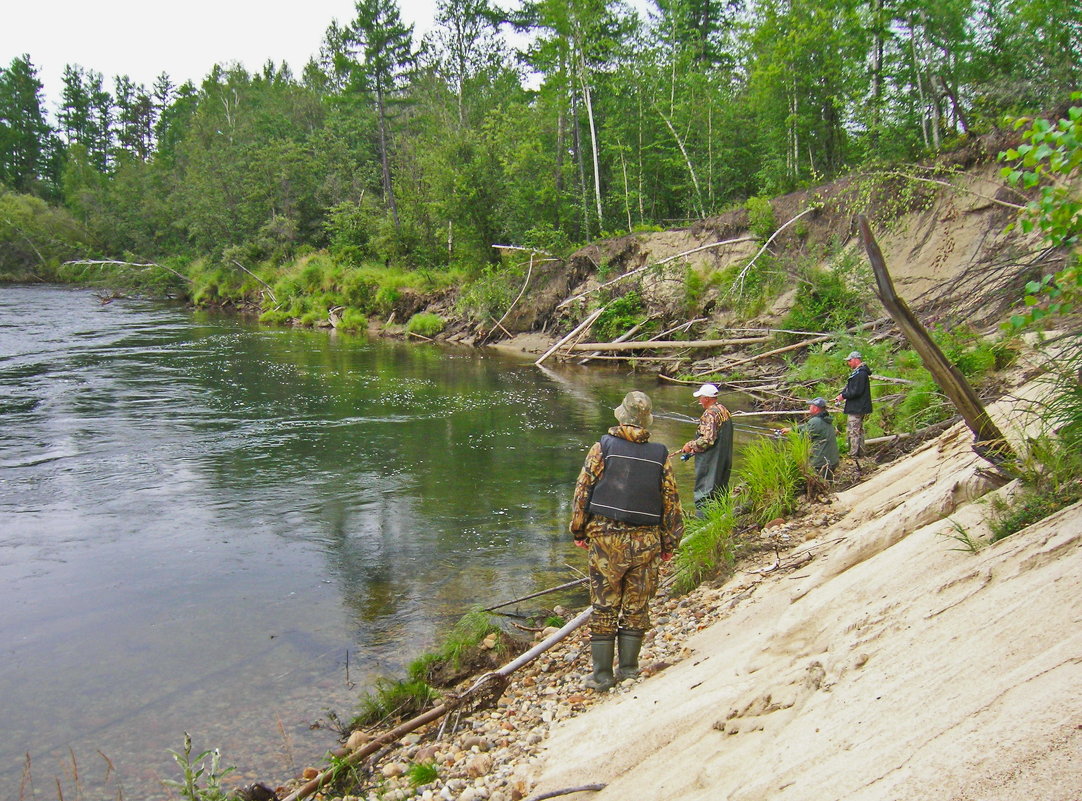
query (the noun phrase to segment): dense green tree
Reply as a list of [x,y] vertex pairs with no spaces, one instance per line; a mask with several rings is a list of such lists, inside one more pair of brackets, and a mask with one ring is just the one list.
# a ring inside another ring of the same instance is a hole
[[79,143],[88,148],[93,138],[93,129],[91,121],[91,99],[84,77],[84,71],[79,65],[65,65],[63,76],[63,85],[61,103],[56,113],[64,143],[69,146]]
[[393,143],[392,108],[401,95],[416,62],[412,44],[412,27],[402,23],[398,5],[392,0],[356,0],[356,18],[344,29],[333,26],[328,30],[325,47],[332,53],[335,74],[345,76],[344,93],[359,98],[368,98],[375,108],[377,127],[377,145],[381,168],[381,184],[384,200],[397,228],[400,223],[395,197],[391,163]]
[[56,174],[50,174],[52,134],[43,112],[42,85],[28,54],[13,59],[8,68],[0,68],[0,183],[22,192],[41,192],[43,182],[55,182]]

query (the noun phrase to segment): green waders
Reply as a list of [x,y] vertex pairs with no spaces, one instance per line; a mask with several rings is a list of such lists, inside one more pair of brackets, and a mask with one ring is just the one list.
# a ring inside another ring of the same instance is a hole
[[592,637],[590,643],[593,669],[593,673],[585,681],[585,685],[589,688],[599,692],[604,692],[614,686],[616,681],[613,671],[613,663],[615,651],[615,635],[603,636],[597,637]]
[[620,628],[617,635],[618,653],[618,666],[615,672],[616,681],[637,677],[640,673],[638,661],[639,653],[642,645],[644,632],[641,630]]

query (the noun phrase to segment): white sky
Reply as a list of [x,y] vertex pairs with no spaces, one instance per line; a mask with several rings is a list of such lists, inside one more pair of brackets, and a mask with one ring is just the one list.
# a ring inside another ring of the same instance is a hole
[[[115,75],[126,74],[136,83],[150,88],[160,72],[167,72],[176,86],[189,79],[198,85],[215,63],[239,62],[250,72],[258,72],[267,60],[286,61],[298,77],[308,59],[317,54],[325,32],[333,18],[345,24],[354,18],[354,0],[270,0],[188,0],[178,3],[159,0],[11,0],[0,14],[0,66],[7,67],[15,57],[28,53],[44,87],[46,109],[52,114],[60,98],[63,69],[69,63],[102,73],[111,92]],[[399,0],[403,22],[413,23],[416,40],[431,27],[437,0]]]

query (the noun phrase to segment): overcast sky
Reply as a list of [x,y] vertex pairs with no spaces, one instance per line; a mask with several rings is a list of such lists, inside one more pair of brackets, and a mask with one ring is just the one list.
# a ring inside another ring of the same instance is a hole
[[[160,72],[167,72],[176,86],[189,79],[198,85],[215,63],[240,62],[250,72],[259,71],[267,60],[288,62],[297,77],[310,57],[316,55],[327,27],[333,18],[344,23],[354,19],[354,0],[301,0],[297,2],[268,2],[264,0],[190,0],[166,3],[161,0],[9,0],[0,14],[0,66],[7,67],[14,58],[28,53],[45,88],[46,109],[53,112],[60,98],[64,65],[73,64],[102,73],[111,92],[115,75],[124,74],[149,89]],[[399,0],[404,22],[414,24],[416,39],[431,27],[437,0]]]

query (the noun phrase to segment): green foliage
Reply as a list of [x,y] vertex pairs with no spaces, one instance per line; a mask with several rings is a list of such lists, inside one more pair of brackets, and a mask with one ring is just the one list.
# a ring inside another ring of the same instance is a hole
[[420,312],[411,317],[406,326],[406,331],[430,338],[433,337],[442,331],[445,326],[445,322],[442,317],[432,313]]
[[621,335],[635,325],[643,321],[645,314],[645,304],[640,294],[633,290],[620,297],[610,301],[594,323],[591,330],[600,341],[610,341]]
[[785,438],[777,441],[759,437],[743,450],[743,465],[738,474],[739,480],[746,485],[750,517],[760,526],[776,518],[786,516],[795,510],[802,485],[802,479],[810,459],[810,440],[794,430]]
[[943,394],[934,380],[928,377],[909,388],[897,409],[896,420],[899,430],[914,431],[947,419],[956,412],[948,397]]
[[[464,657],[473,650],[477,649],[482,641],[491,634],[500,633],[501,629],[493,616],[478,608],[471,611],[464,615],[447,634],[436,650],[423,655],[411,662],[408,668],[408,674],[413,681],[420,681],[429,676],[433,666],[439,663],[446,663],[456,670],[460,668]],[[497,653],[504,648],[502,640],[498,638],[496,649]]]
[[568,622],[563,618],[557,615],[549,615],[544,622],[544,626],[547,627],[561,628]]
[[[1082,236],[1082,193],[1079,189],[1078,177],[1082,174],[1082,106],[1071,106],[1066,117],[1054,123],[1044,119],[1030,120],[1024,118],[1016,120],[1015,127],[1029,126],[1022,136],[1026,143],[1000,154],[1001,159],[1015,164],[1000,171],[1008,183],[1038,192],[1038,197],[1028,203],[1021,224],[1024,231],[1041,230],[1050,246],[1073,248]],[[1012,323],[1017,329],[1050,314],[1067,313],[1075,307],[1082,292],[1082,259],[1076,249],[1067,256],[1067,264],[1060,272],[1027,284],[1025,302],[1030,309],[1027,314],[1013,316]],[[1082,93],[1074,93],[1073,100],[1082,100]]]
[[169,751],[183,772],[183,779],[179,781],[165,779],[162,783],[179,791],[182,798],[192,801],[225,801],[229,797],[221,785],[221,780],[234,771],[236,767],[230,767],[223,770],[220,765],[221,755],[217,749],[208,749],[192,757],[192,741],[189,734],[185,732],[183,752]]
[[[864,318],[864,310],[860,295],[847,287],[843,278],[834,272],[816,268],[809,268],[803,271],[792,308],[784,318],[780,327],[788,329],[806,331],[831,331],[844,329],[857,324]],[[785,335],[791,339],[798,339],[801,335]]]
[[988,523],[992,529],[992,542],[1000,540],[1082,499],[1082,452],[1077,447],[1077,439],[1064,439],[1045,433],[1029,441],[1025,452],[1016,465],[1020,475],[1021,489],[1009,501],[997,496],[991,501]]
[[735,563],[741,544],[735,533],[737,519],[734,498],[726,494],[703,505],[701,518],[690,517],[685,520],[685,535],[674,557],[675,591],[681,593],[687,592],[696,587],[705,579],[730,571]]
[[769,199],[762,197],[750,197],[746,204],[749,220],[749,231],[761,242],[765,242],[775,232],[777,225],[773,208]]
[[412,786],[416,788],[436,781],[439,777],[439,773],[435,762],[429,761],[430,762],[411,763],[407,770],[406,774]]
[[52,280],[63,275],[70,275],[74,270],[59,266],[62,261],[83,258],[91,251],[90,235],[65,209],[49,206],[45,201],[33,196],[0,190],[0,280]]
[[473,321],[490,324],[499,319],[508,309],[521,288],[525,273],[520,267],[505,267],[501,265],[488,265],[475,280],[465,286],[460,293],[456,302],[456,311]]
[[339,327],[341,329],[354,331],[367,329],[367,316],[353,308],[347,308],[343,310]]
[[376,681],[374,689],[364,694],[358,701],[358,713],[350,723],[350,729],[358,729],[412,717],[428,708],[436,697],[436,691],[423,681],[415,679],[394,681],[381,678]]
[[754,316],[762,312],[772,300],[776,298],[784,283],[784,272],[778,269],[773,259],[767,254],[763,254],[746,272],[743,264],[736,264],[717,274],[716,281],[719,292],[719,306],[735,311],[746,317]]

